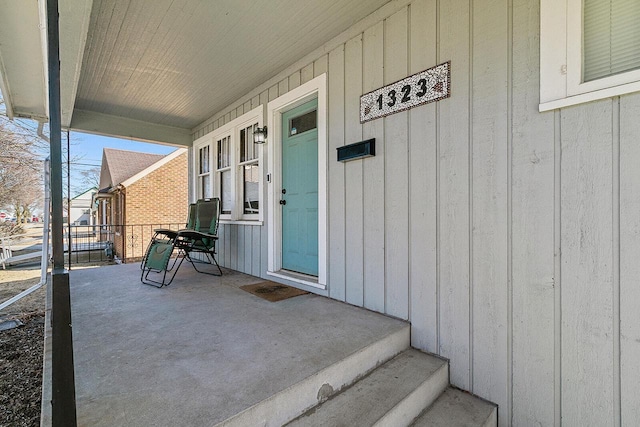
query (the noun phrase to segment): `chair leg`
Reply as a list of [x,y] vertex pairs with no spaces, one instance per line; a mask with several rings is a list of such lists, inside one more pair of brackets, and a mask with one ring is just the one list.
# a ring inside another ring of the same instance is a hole
[[[172,282],[175,277],[177,272],[181,265],[185,257],[179,255],[180,261],[176,259],[173,264],[171,269],[158,270],[153,270],[149,268],[143,268],[141,276],[141,283],[159,288],[165,286],[169,286]],[[154,280],[148,277],[151,272],[158,274],[162,273],[162,281]],[[167,274],[172,270],[176,263],[177,262],[179,263],[171,275],[170,280],[166,283]]]
[[[159,287],[167,286],[171,284],[176,274],[184,259],[184,251],[178,249],[177,256],[172,263],[171,256],[176,248],[173,244],[169,244],[160,242],[153,242],[147,251],[141,265],[141,282],[144,284]],[[149,273],[162,274],[161,281],[155,280],[149,277]],[[173,274],[167,274],[173,270]]]
[[180,253],[182,252],[178,252],[178,254],[176,258],[174,259],[172,263],[170,261],[170,268],[168,264],[167,268],[168,267],[166,270],[168,272],[172,271],[178,261],[178,258],[182,258],[184,256]]
[[166,274],[166,270],[161,283],[147,278],[148,275],[151,271],[152,270],[141,267],[142,268],[141,275],[141,283],[159,288],[163,287],[164,285],[164,281]]
[[215,264],[219,271],[219,275],[222,276],[222,271],[219,265],[215,256],[215,252],[211,254],[208,254],[211,258]]
[[209,252],[200,252],[206,254],[207,258],[213,260],[213,263],[212,262],[208,262],[209,264],[215,264],[219,272],[218,274],[217,274],[213,272],[208,272],[203,270],[199,270],[196,266],[194,261],[190,256],[188,250],[185,254],[186,257],[196,271],[196,272],[211,275],[218,277],[223,275],[222,271],[214,255]]

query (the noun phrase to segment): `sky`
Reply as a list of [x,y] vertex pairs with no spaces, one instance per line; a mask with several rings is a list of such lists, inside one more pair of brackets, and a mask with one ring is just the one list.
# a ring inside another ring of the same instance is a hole
[[[71,131],[71,139],[70,150],[72,162],[71,168],[72,178],[74,174],[74,169],[80,170],[89,169],[96,166],[100,166],[102,159],[102,148],[115,148],[119,150],[126,150],[157,154],[168,154],[176,150],[176,148],[168,145],[153,144],[125,139],[116,138],[79,132]],[[62,139],[62,143],[66,152],[67,137],[65,133]]]
[[72,131],[71,136],[72,145],[70,149],[72,158],[77,156],[82,158],[82,163],[100,164],[102,157],[103,148],[110,148],[150,153],[159,154],[168,154],[174,151],[176,147],[165,145],[146,143],[136,141],[128,139],[123,139],[90,134]]
[[[82,171],[99,168],[101,164],[103,148],[111,148],[157,154],[169,154],[178,148],[166,145],[139,142],[128,139],[124,139],[71,131],[70,136],[71,180],[71,198],[80,194],[90,188],[84,188]],[[16,126],[16,130],[24,129],[35,136],[38,122],[24,119],[16,119],[10,126]],[[63,131],[62,140],[63,160],[66,164],[66,152],[67,146],[66,131]],[[38,151],[37,155],[43,159],[48,156],[48,149],[44,143]],[[64,165],[63,180],[65,184],[64,192],[66,198],[67,188],[66,165]],[[0,94],[0,115],[6,115],[1,93]],[[48,135],[48,125],[45,124],[44,133]]]
[[[71,131],[70,158],[72,159],[71,170],[71,182],[81,182],[81,171],[101,166],[103,148],[110,148],[133,151],[157,154],[169,154],[178,148],[166,145],[145,143],[132,140],[109,137]],[[62,143],[66,152],[66,133],[64,134]]]

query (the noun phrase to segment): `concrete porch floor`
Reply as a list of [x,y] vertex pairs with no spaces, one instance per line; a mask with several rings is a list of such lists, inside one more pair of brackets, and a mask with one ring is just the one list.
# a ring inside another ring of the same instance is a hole
[[[376,342],[408,328],[406,323],[326,298],[310,294],[272,303],[239,289],[241,285],[257,283],[263,279],[227,270],[222,278],[198,274],[188,264],[183,265],[171,286],[159,289],[141,284],[138,263],[72,271],[70,275],[78,426],[216,425]],[[50,421],[50,381],[45,367],[44,407],[43,416],[44,426]],[[45,358],[50,360],[50,349],[45,348]]]

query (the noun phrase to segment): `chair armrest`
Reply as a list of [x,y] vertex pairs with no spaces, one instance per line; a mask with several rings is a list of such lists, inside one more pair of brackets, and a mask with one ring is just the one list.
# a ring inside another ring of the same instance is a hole
[[180,231],[168,229],[154,229],[154,238],[159,235],[163,235],[171,238],[175,238],[179,232]]
[[214,235],[193,230],[191,230],[185,229],[187,230],[182,230],[178,231],[177,236],[179,237],[183,237],[194,240],[209,239],[217,240],[218,236]]

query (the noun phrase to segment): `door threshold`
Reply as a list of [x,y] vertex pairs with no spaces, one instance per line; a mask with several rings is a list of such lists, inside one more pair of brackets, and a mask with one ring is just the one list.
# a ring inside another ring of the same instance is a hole
[[326,285],[320,284],[317,276],[312,276],[301,273],[281,269],[275,272],[267,271],[267,275],[284,279],[289,280],[293,282],[320,289],[326,290]]

